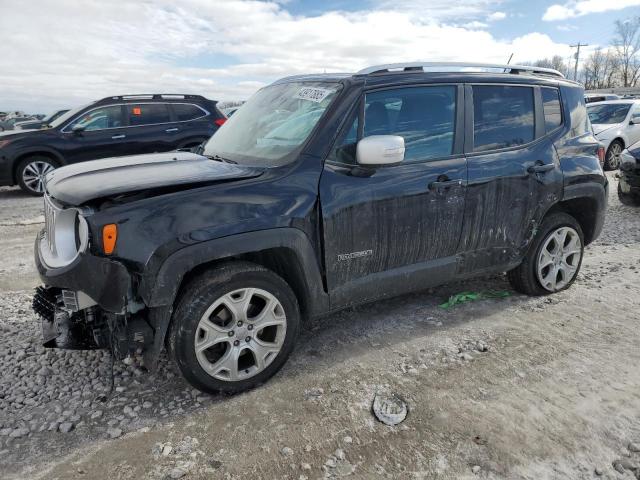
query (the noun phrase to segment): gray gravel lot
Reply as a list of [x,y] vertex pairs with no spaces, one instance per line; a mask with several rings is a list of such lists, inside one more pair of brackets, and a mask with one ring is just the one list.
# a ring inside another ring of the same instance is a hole
[[[479,301],[444,310],[437,306],[452,294],[465,290],[509,290],[503,275],[469,281],[356,308],[307,323],[296,351],[281,373],[261,388],[234,397],[205,395],[189,387],[164,358],[156,374],[145,373],[134,365],[114,364],[115,392],[103,402],[112,375],[108,353],[46,350],[40,346],[40,328],[30,309],[31,290],[38,282],[32,262],[32,244],[41,222],[41,200],[23,196],[17,189],[0,189],[0,235],[4,249],[0,261],[0,468],[3,478],[314,478],[347,476],[365,478],[640,478],[640,393],[640,210],[621,205],[613,193],[604,232],[598,241],[588,248],[580,277],[572,289],[550,297],[530,298],[513,293],[509,298]],[[390,427],[377,422],[369,409],[376,393],[399,393],[409,404],[409,416],[400,426]]]

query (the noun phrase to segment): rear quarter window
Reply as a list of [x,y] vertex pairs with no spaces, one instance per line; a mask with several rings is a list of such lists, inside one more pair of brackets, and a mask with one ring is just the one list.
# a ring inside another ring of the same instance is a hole
[[177,121],[187,121],[196,119],[205,116],[206,114],[202,109],[197,106],[193,104],[177,104],[172,104],[172,105]]
[[541,89],[545,122],[545,126],[546,134],[561,126],[562,122],[562,118],[561,105],[559,91],[557,88],[542,87]]

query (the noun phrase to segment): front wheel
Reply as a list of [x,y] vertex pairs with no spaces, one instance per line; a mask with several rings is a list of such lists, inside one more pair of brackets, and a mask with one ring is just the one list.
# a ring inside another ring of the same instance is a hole
[[255,387],[268,379],[282,367],[293,348],[300,324],[300,315],[297,300],[288,284],[276,274],[258,265],[245,262],[239,262],[225,265],[192,280],[184,290],[173,317],[168,339],[170,352],[185,378],[195,387],[206,392],[221,392],[234,393]]
[[618,183],[617,191],[620,202],[625,205],[630,206],[640,206],[640,196],[630,192],[624,192],[622,186]]
[[549,215],[544,219],[521,264],[507,274],[511,284],[516,291],[529,295],[538,296],[558,292],[570,287],[576,278],[581,266],[584,249],[584,237],[580,226],[573,216],[560,212]]
[[606,153],[604,166],[604,170],[615,170],[619,168],[620,162],[620,156],[624,148],[622,143],[618,140],[614,140],[610,145]]
[[45,182],[44,181],[46,175],[57,167],[56,163],[48,157],[40,156],[34,156],[22,160],[16,170],[18,183],[22,190],[33,196],[39,196],[43,195]]

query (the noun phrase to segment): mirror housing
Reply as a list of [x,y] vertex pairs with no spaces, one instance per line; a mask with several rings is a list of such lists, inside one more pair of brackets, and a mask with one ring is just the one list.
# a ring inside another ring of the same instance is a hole
[[373,135],[362,139],[357,143],[356,152],[357,164],[362,165],[379,166],[396,164],[404,161],[405,147],[404,139],[402,136],[388,135]]
[[77,124],[73,126],[71,130],[74,133],[79,133],[85,130],[85,126],[84,126],[80,124]]
[[636,116],[633,116],[630,120],[629,124],[631,125],[635,125],[640,124],[640,115]]

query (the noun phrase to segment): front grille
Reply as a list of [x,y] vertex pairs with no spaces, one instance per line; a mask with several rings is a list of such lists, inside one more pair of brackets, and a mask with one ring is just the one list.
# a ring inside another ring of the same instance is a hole
[[42,287],[37,287],[36,292],[33,299],[32,306],[33,309],[36,314],[50,322],[54,321],[57,302],[56,295],[54,290]]
[[44,197],[44,206],[45,228],[45,234],[47,243],[50,251],[55,254],[56,253],[55,236],[55,222],[57,213],[61,209],[54,205],[49,196],[45,194]]

